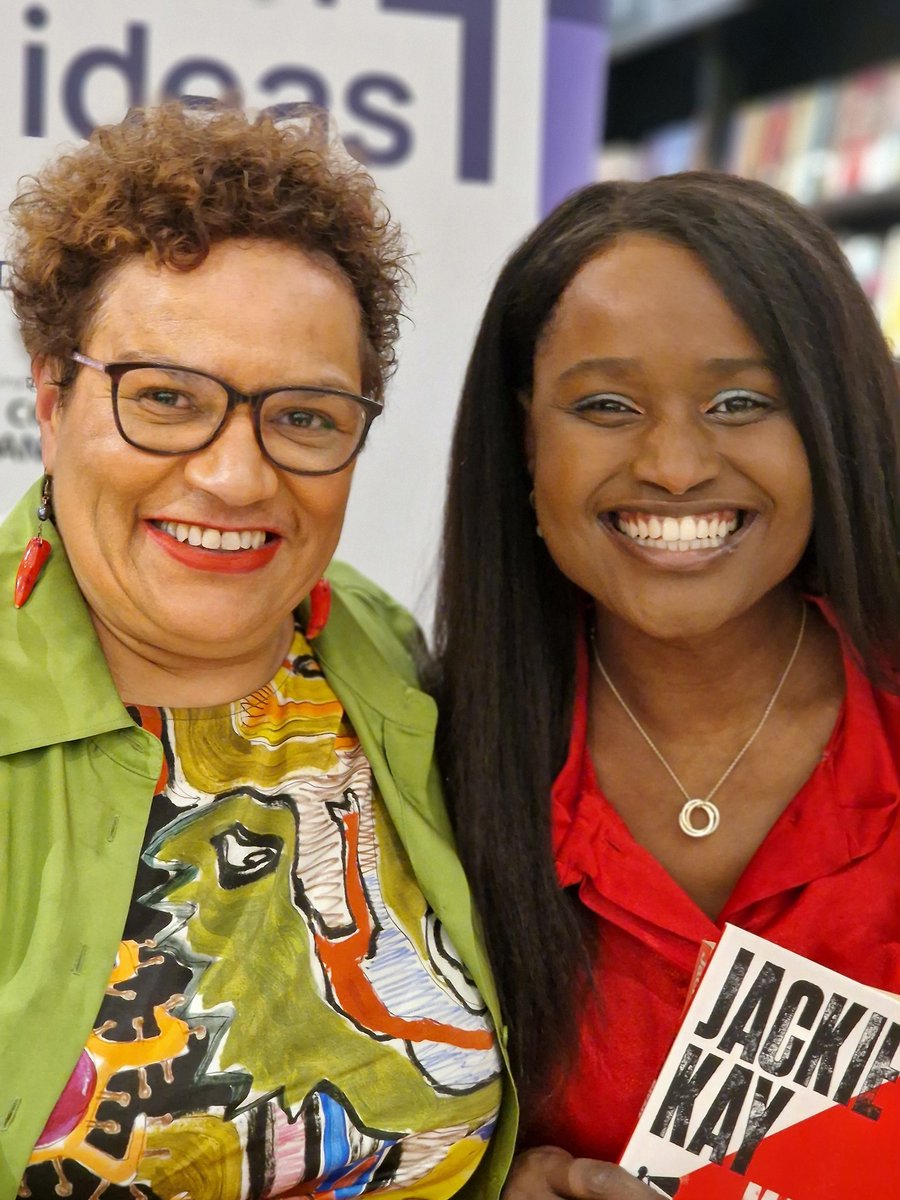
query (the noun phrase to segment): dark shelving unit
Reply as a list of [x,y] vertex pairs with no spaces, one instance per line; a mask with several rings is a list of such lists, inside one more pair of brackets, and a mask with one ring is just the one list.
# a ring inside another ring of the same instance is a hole
[[[666,6],[670,19],[646,19],[641,29],[641,5],[646,4],[648,14],[660,6],[652,0],[631,0],[632,21],[614,25],[605,120],[607,142],[633,142],[668,123],[703,115],[705,157],[711,166],[722,166],[730,116],[740,103],[830,78],[841,79],[866,67],[900,58],[900,0],[677,0]],[[856,195],[819,206],[818,210],[833,226],[868,231],[900,223],[900,187],[875,195]]]

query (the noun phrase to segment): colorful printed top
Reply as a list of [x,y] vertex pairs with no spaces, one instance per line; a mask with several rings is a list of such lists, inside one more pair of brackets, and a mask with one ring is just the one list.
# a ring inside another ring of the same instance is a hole
[[161,737],[165,755],[119,953],[92,1034],[37,1144],[20,1188],[21,1196],[146,1197],[161,1200],[240,1200],[245,1197],[312,1196],[347,1200],[367,1192],[443,1200],[464,1184],[483,1154],[498,1109],[500,1063],[488,1014],[439,922],[428,907],[376,788],[364,751],[300,632],[271,684],[241,701],[211,709],[134,709],[135,720]]

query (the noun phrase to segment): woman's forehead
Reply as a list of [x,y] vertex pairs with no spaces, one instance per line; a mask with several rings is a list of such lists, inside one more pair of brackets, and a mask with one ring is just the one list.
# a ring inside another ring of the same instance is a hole
[[[179,271],[137,255],[125,261],[107,281],[89,336],[91,353],[109,361],[158,358],[232,377],[237,385],[246,371],[248,388],[280,383],[285,372],[305,371],[334,362],[353,377],[343,381],[348,390],[359,390],[360,309],[349,282],[332,262],[274,242],[226,242],[214,245],[204,262],[189,271]],[[267,370],[279,376],[260,384],[259,372]]]
[[568,359],[567,366],[585,356],[638,361],[675,346],[697,358],[764,358],[757,342],[699,258],[685,247],[645,235],[627,235],[584,263],[566,287],[536,347],[536,365],[549,360]]

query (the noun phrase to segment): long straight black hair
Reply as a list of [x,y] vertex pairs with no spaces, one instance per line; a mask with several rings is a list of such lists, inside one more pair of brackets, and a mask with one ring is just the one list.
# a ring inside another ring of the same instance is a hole
[[440,747],[460,850],[472,882],[510,1031],[513,1068],[529,1110],[575,1050],[578,1013],[584,1000],[593,950],[591,933],[575,899],[557,884],[550,838],[550,789],[566,755],[574,685],[576,633],[584,599],[556,567],[535,531],[525,450],[524,407],[530,394],[535,347],[562,294],[581,266],[625,233],[642,233],[675,242],[696,254],[774,366],[809,458],[814,498],[814,528],[798,572],[799,586],[827,597],[870,677],[889,684],[900,630],[900,561],[898,557],[898,484],[900,480],[900,405],[894,368],[884,337],[833,236],[820,220],[768,186],[702,171],[637,183],[594,184],[570,196],[508,259],[490,298],[467,371],[453,442],[435,631],[441,711]]

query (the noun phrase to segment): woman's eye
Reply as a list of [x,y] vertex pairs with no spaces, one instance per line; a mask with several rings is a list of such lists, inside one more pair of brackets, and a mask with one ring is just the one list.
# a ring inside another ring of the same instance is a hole
[[283,413],[271,413],[265,422],[286,438],[326,437],[340,429],[328,413],[318,413],[313,408],[287,408]]
[[637,411],[632,403],[624,397],[614,394],[596,394],[577,401],[572,407],[572,411],[577,415],[589,420],[601,421],[605,419],[637,415]]
[[733,390],[718,395],[707,412],[713,415],[731,417],[751,417],[761,415],[769,411],[774,407],[773,401],[758,393],[742,390]]
[[190,402],[190,398],[184,394],[173,390],[154,389],[141,392],[138,398],[141,402],[153,404],[166,408],[184,407]]
[[326,431],[334,428],[334,422],[324,414],[309,410],[293,410],[280,415],[281,422],[295,429],[313,431]]

